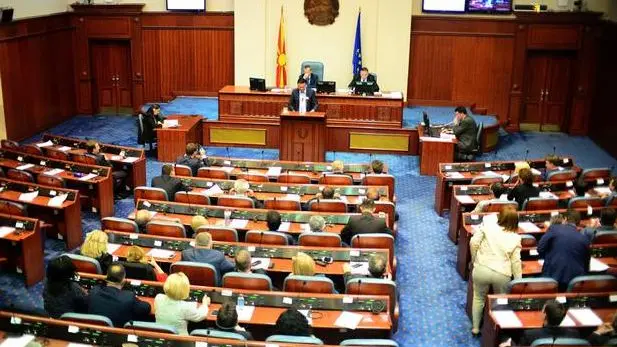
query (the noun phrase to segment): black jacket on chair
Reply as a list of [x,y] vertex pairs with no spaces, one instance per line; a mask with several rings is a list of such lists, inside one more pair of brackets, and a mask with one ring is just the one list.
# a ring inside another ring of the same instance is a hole
[[184,185],[180,179],[167,175],[163,175],[159,176],[153,178],[151,182],[151,186],[155,188],[160,188],[166,191],[169,201],[174,201],[174,197],[176,192],[181,191],[187,191],[190,189]]
[[384,219],[376,217],[370,214],[363,214],[359,216],[352,216],[341,232],[341,240],[348,245],[350,245],[352,237],[359,234],[376,233],[384,233],[392,235],[392,231],[388,228]]

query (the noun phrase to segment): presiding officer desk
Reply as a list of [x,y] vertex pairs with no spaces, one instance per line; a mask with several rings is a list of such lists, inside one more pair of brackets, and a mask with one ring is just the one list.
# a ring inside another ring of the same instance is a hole
[[[146,157],[143,149],[139,148],[122,146],[110,144],[100,143],[100,151],[113,166],[115,170],[121,170],[127,172],[126,184],[132,188],[146,184]],[[62,151],[68,154],[86,154],[86,140],[50,134],[44,134],[41,143],[37,144],[44,152],[50,150]],[[49,141],[51,141],[51,145],[48,145]]]
[[531,329],[542,328],[544,321],[544,316],[542,309],[547,300],[556,300],[563,303],[568,310],[562,325],[578,330],[583,338],[588,336],[598,326],[605,322],[611,322],[617,309],[617,300],[615,300],[616,292],[603,292],[592,294],[574,293],[540,294],[489,295],[487,299],[487,309],[485,310],[484,321],[481,334],[481,347],[495,347],[506,337],[511,337],[516,341],[524,329]]
[[6,214],[0,214],[0,258],[5,258],[8,265],[4,268],[11,268],[23,274],[27,286],[34,285],[43,279],[44,273],[44,257],[42,245],[42,236],[39,227],[39,220]]
[[[246,307],[255,307],[254,311],[249,315],[240,314],[240,325],[247,328],[257,340],[262,340],[273,333],[272,329],[281,313],[291,307],[301,310],[312,310],[312,326],[315,335],[330,342],[338,342],[347,338],[388,338],[392,327],[392,318],[390,314],[390,297],[386,295],[361,295],[304,293],[248,290],[192,285],[187,301],[197,302],[199,306],[203,296],[207,294],[211,298],[210,310],[205,322],[191,325],[197,328],[213,328],[216,317],[212,312],[219,309],[223,303],[229,301],[236,302],[239,295],[244,297]],[[124,285],[125,289],[133,291],[141,300],[149,303],[154,310],[154,297],[160,293],[164,293],[162,282],[127,280]],[[355,330],[339,328],[335,323],[343,311],[356,313],[364,316]],[[77,281],[83,288],[88,290],[95,286],[105,285],[105,276],[80,273]]]
[[[435,211],[440,215],[449,208],[452,194],[452,186],[459,185],[471,184],[473,178],[480,177],[500,176],[503,178],[508,178],[514,173],[516,161],[495,161],[493,162],[446,163],[439,164],[439,171],[437,175],[437,181],[435,193]],[[545,159],[526,160],[532,169],[541,170],[545,168]],[[575,167],[572,158],[564,157],[562,167],[566,169],[580,170],[576,165]]]
[[[24,205],[26,215],[40,219],[45,225],[45,231],[49,236],[53,233],[53,237],[64,241],[68,249],[76,248],[82,244],[83,236],[82,232],[80,200],[79,191],[52,187],[0,178],[0,200],[12,202],[18,204]],[[16,206],[7,206],[11,214],[20,214],[17,210]]]
[[0,167],[7,169],[15,169],[30,172],[35,178],[40,174],[44,173],[64,179],[68,189],[78,189],[82,195],[89,197],[92,205],[92,211],[100,213],[101,217],[114,216],[114,204],[113,181],[111,174],[111,168],[102,166],[90,165],[52,159],[47,158],[5,149],[0,149]]

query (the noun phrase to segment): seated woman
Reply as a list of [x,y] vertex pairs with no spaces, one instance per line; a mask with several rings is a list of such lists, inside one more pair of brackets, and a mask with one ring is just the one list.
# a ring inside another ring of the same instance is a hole
[[177,329],[180,335],[188,335],[187,325],[188,321],[195,322],[199,322],[207,318],[210,299],[207,295],[203,296],[201,305],[197,305],[193,302],[183,301],[189,297],[190,287],[189,278],[183,273],[180,272],[169,275],[164,285],[164,290],[165,294],[159,294],[155,297],[154,304],[156,323],[168,325]]
[[275,334],[280,335],[303,336],[312,336],[311,327],[307,319],[304,315],[294,308],[290,308],[282,313],[277,320],[275,326]]
[[227,301],[221,306],[217,315],[216,325],[216,329],[222,331],[235,333],[244,336],[246,340],[253,340],[252,334],[243,328],[238,325],[238,314],[236,309],[236,305],[232,301]]
[[63,255],[52,259],[47,266],[46,279],[43,292],[44,308],[52,318],[59,318],[62,314],[71,312],[82,313],[87,312],[87,294],[77,283],[72,280],[75,275],[76,268],[68,256]]
[[292,273],[290,273],[294,275],[307,276],[315,276],[315,262],[312,257],[307,254],[302,252],[298,252],[296,256],[292,257]]
[[94,230],[87,234],[84,242],[81,247],[80,252],[81,255],[95,259],[99,262],[101,269],[102,273],[105,274],[107,273],[107,269],[112,262],[114,258],[107,252],[108,248],[108,235],[104,232],[100,230]]
[[155,280],[159,282],[163,282],[167,280],[168,275],[162,270],[153,257],[148,257],[145,252],[141,247],[133,245],[129,247],[126,258],[126,262],[123,263],[126,273],[126,277],[131,279],[150,280]]

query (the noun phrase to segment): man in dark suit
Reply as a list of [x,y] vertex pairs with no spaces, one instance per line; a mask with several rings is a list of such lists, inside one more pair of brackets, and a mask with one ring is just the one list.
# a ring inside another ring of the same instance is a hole
[[308,88],[312,88],[313,89],[317,87],[317,82],[319,81],[319,77],[316,75],[312,73],[312,70],[310,65],[305,65],[304,68],[304,73],[299,75],[299,79],[304,79],[306,83]]
[[176,164],[183,165],[190,167],[192,172],[193,177],[197,175],[199,168],[207,166],[207,157],[203,154],[200,151],[199,145],[195,143],[190,143],[186,145],[185,155],[181,156],[176,159]]
[[234,271],[235,265],[227,260],[222,252],[212,249],[212,243],[211,234],[204,232],[197,234],[195,241],[195,247],[189,248],[185,250],[181,253],[181,260],[195,262],[210,264],[216,268],[220,280],[225,273],[232,271]]
[[304,112],[313,112],[317,110],[318,106],[318,102],[316,97],[316,93],[311,89],[307,87],[306,81],[301,77],[297,82],[297,88],[292,91],[290,98],[288,107],[289,111]]
[[575,329],[559,327],[566,314],[566,308],[560,303],[554,300],[549,300],[544,306],[542,311],[544,315],[544,320],[543,327],[538,329],[525,330],[519,342],[519,345],[524,346],[530,346],[536,339],[547,338],[553,339],[560,338],[579,338],[579,332]]
[[235,271],[237,272],[251,274],[251,273],[263,275],[268,275],[263,269],[252,270],[252,259],[250,253],[246,250],[241,250],[236,253],[235,258]]
[[384,219],[375,217],[373,214],[375,210],[375,204],[373,200],[367,198],[363,200],[359,207],[362,214],[359,216],[352,216],[341,232],[341,237],[342,241],[350,246],[352,237],[359,234],[376,233],[384,233],[392,235],[392,231],[388,228]]
[[617,221],[617,212],[612,208],[606,208],[601,211],[600,220],[594,219],[594,224],[585,228],[582,232],[589,239],[591,243],[598,233],[607,232],[617,232],[617,228],[614,223]]
[[106,280],[107,285],[93,288],[89,293],[88,304],[88,313],[100,315],[107,317],[112,321],[115,327],[123,327],[126,322],[137,320],[148,320],[151,309],[150,304],[138,300],[133,291],[122,290],[125,279],[125,269],[120,263],[114,263],[108,268]]
[[275,210],[269,210],[266,215],[266,220],[269,231],[281,233],[286,235],[288,243],[288,245],[293,245],[297,243],[297,241],[291,234],[284,232],[278,231],[282,223],[282,218],[279,212]]
[[191,187],[188,187],[179,179],[171,176],[172,171],[173,169],[171,165],[167,164],[162,166],[162,175],[153,178],[151,182],[151,186],[156,188],[160,188],[166,191],[169,200],[174,202],[174,197],[176,192],[181,191],[189,191]]
[[349,83],[348,87],[352,89],[356,89],[358,87],[362,85],[367,85],[365,91],[372,94],[380,90],[375,78],[373,75],[370,75],[369,71],[366,67],[362,67],[359,74],[354,75],[353,80]]
[[[128,188],[125,183],[127,175],[127,172],[120,170],[112,171],[112,175],[114,183],[114,191],[117,198],[123,198],[129,194],[127,194]],[[100,151],[100,147],[99,143],[93,140],[89,140],[86,144],[86,150],[89,155],[95,158],[97,166],[104,166],[113,168],[112,164],[107,161],[104,155]]]
[[[368,266],[369,275],[356,274],[352,274],[351,267],[349,263],[344,264],[343,268],[344,274],[344,283],[346,284],[349,280],[357,278],[375,278],[380,279],[384,278],[385,273],[387,266],[387,259],[381,254],[374,254],[369,257]],[[387,279],[391,279],[390,274],[387,274],[385,278]]]
[[469,161],[473,160],[473,156],[472,152],[477,146],[476,135],[477,137],[477,126],[475,121],[472,117],[468,115],[465,107],[460,106],[455,109],[454,125],[452,129],[455,136],[458,141],[456,160],[461,161]]
[[577,211],[569,210],[565,216],[565,220],[563,224],[554,224],[549,227],[546,233],[540,240],[537,247],[539,254],[544,260],[542,275],[548,277],[555,279],[559,284],[559,288],[560,292],[566,292],[569,283],[573,278],[587,274],[590,260],[589,241],[588,237],[583,234],[578,232],[576,226],[580,220],[580,215]]

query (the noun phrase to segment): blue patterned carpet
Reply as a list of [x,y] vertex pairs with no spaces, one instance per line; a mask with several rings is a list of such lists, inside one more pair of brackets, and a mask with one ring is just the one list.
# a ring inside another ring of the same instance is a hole
[[[397,279],[400,295],[401,318],[398,333],[394,336],[401,346],[479,346],[479,340],[472,338],[470,333],[471,325],[465,314],[466,282],[462,281],[455,270],[456,248],[447,238],[448,218],[437,216],[433,209],[435,178],[419,176],[418,157],[414,157],[376,154],[372,157],[387,162],[396,178],[397,208],[400,214],[396,252],[399,266]],[[499,152],[484,155],[481,159],[522,159],[529,148],[529,158],[537,158],[553,152],[553,146],[559,148],[558,152],[572,155],[578,164],[584,167],[615,166],[617,161],[585,137],[571,137],[562,134],[522,133],[513,135],[501,135]],[[95,138],[103,142],[112,142],[124,145],[136,146],[135,123],[131,117],[100,117],[78,116],[48,131],[55,134],[87,138]],[[2,273],[0,277],[0,290],[8,293],[0,298],[0,304],[12,303],[42,307],[41,293],[42,283],[26,289],[19,275]],[[199,113],[207,116],[216,115],[216,101],[212,99],[193,99],[183,98],[162,106],[165,113]],[[231,157],[261,158],[261,150],[230,148]],[[369,160],[369,154],[336,153],[336,158],[349,162],[365,162]],[[82,213],[83,232],[99,227],[98,217],[90,213]],[[116,202],[116,216],[125,217],[134,206],[131,198]],[[63,244],[48,240],[46,246],[46,260],[63,250]],[[149,158],[148,163],[148,181],[160,172],[161,163]],[[431,110],[431,117],[442,117],[448,122],[451,117],[451,108],[436,108]],[[225,148],[208,148],[209,155],[226,155]],[[270,159],[278,158],[278,150],[266,150],[263,157]],[[333,153],[327,153],[327,161],[335,160]],[[407,109],[406,116],[413,114],[417,110]]]

